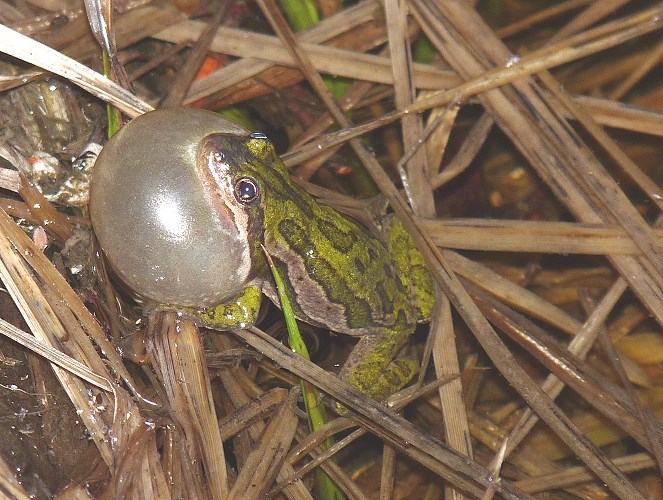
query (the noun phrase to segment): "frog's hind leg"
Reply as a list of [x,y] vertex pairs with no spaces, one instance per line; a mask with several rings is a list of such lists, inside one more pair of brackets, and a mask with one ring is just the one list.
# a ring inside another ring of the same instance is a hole
[[418,363],[413,359],[406,357],[393,358],[397,355],[406,339],[399,339],[400,336],[389,331],[382,334],[370,334],[362,336],[354,348],[340,372],[340,377],[345,380],[362,393],[377,401],[382,401],[405,386],[418,372]]
[[405,386],[418,372],[418,364],[415,359],[405,357],[395,359],[389,363],[372,386],[366,389],[366,395],[377,401],[384,401],[391,395],[397,392]]
[[431,273],[424,257],[417,249],[411,235],[397,218],[391,217],[384,222],[385,239],[396,270],[396,274],[401,281],[402,287],[408,292],[414,318],[418,322],[429,321],[435,302],[435,288]]

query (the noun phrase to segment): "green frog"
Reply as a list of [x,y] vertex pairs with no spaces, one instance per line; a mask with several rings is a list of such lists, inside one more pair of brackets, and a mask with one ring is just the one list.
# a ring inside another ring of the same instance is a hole
[[416,374],[419,365],[410,358],[397,356],[406,339],[414,332],[417,322],[428,321],[434,302],[433,280],[423,257],[415,248],[410,235],[395,218],[385,217],[378,234],[317,200],[294,184],[270,141],[262,134],[250,132],[214,113],[195,109],[168,109],[146,113],[127,124],[105,145],[96,162],[91,179],[90,213],[95,234],[115,273],[131,290],[147,302],[176,308],[204,327],[219,330],[240,329],[255,323],[263,294],[280,304],[262,246],[270,254],[285,283],[285,291],[299,320],[360,338],[340,372],[340,376],[365,395],[380,401],[406,384]]

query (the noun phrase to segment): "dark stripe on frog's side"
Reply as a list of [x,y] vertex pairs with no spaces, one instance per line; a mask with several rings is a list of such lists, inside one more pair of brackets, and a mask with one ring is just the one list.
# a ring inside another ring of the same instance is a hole
[[322,258],[317,258],[314,266],[310,266],[311,262],[306,260],[307,268],[311,274],[312,271],[320,278],[319,285],[323,283],[335,283],[335,286],[322,286],[329,300],[338,304],[344,304],[346,308],[346,312],[347,323],[349,327],[359,329],[374,323],[373,313],[373,309],[368,302],[361,298],[353,296],[352,300],[348,301],[348,290],[351,290],[346,280],[340,277],[339,273],[331,263]]
[[[328,301],[342,307],[345,311],[345,323],[350,329],[361,330],[375,326],[383,326],[391,323],[394,319],[394,294],[388,290],[384,280],[374,280],[372,275],[372,285],[370,290],[373,306],[364,298],[353,292],[353,286],[337,267],[328,260],[310,239],[309,231],[313,231],[317,228],[314,223],[306,227],[296,220],[292,219],[285,219],[278,224],[278,232],[289,247],[291,255],[296,255],[297,264],[302,265],[311,281],[307,286],[315,286],[323,292]],[[351,261],[355,267],[349,274],[353,276],[365,275],[366,267],[360,259],[356,258]],[[301,290],[302,294],[306,293],[306,289],[302,289],[301,283],[293,282],[293,287],[297,290]],[[287,274],[295,274],[291,268]],[[350,295],[353,300],[347,300]],[[306,315],[306,311],[301,311]]]
[[[305,227],[294,219],[284,219],[279,223],[278,228],[279,233],[292,250],[291,255],[297,255],[298,260],[304,267],[310,279],[309,284],[313,284],[322,290],[329,301],[342,306],[345,310],[345,323],[351,328],[363,328],[374,323],[372,315],[372,309],[366,301],[359,297],[353,297],[353,300],[348,301],[347,294],[352,288],[345,279],[338,271],[324,256],[318,255],[314,245],[310,243],[308,234]],[[301,284],[292,282],[292,287],[296,290],[302,290]],[[307,312],[301,311],[305,316]]]
[[[289,299],[291,308],[294,314],[298,318],[305,319],[307,318],[300,306],[296,296],[291,292],[297,289],[297,285],[291,281],[291,276],[288,269],[288,265],[282,260],[276,257],[272,256],[272,261],[277,270],[282,281],[284,282],[286,295]],[[274,290],[275,294],[276,290]]]
[[[329,321],[317,320],[313,315],[314,311],[308,309],[304,311],[301,306],[306,301],[298,295],[311,293],[306,287],[302,289],[301,284],[291,278],[293,274],[289,264],[278,258],[272,258],[285,285],[287,295],[291,303],[292,310],[296,317],[309,323],[324,328],[343,330]],[[344,310],[344,319],[341,324],[349,325],[351,328],[364,330],[372,324],[371,309],[367,302],[362,300],[357,300],[350,303],[350,309],[347,308],[347,301],[340,302],[334,299],[333,292],[324,286],[319,286],[328,299],[326,306],[324,301],[316,303],[317,308],[315,315],[324,317],[333,311],[332,303],[341,306]],[[326,261],[318,260],[319,267],[314,271],[319,275],[334,272],[332,266]]]

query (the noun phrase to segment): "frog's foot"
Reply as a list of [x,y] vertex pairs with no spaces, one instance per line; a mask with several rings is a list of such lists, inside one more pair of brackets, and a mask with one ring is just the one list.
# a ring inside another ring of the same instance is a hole
[[401,389],[418,373],[419,367],[417,362],[413,358],[402,357],[394,360],[384,369],[376,381],[369,387],[357,388],[364,394],[377,401],[383,401]]
[[[402,357],[394,360],[386,367],[372,385],[368,386],[360,381],[354,380],[352,375],[347,381],[355,388],[372,399],[379,401],[384,401],[391,395],[397,392],[405,386],[418,372],[419,367],[417,362],[413,358]],[[347,408],[336,402],[335,407],[337,414],[344,416],[349,413]]]
[[382,401],[392,394],[403,388],[418,372],[418,363],[413,359],[405,357],[394,358],[400,349],[403,342],[398,335],[370,335],[362,337],[353,350],[341,371],[340,376],[359,391],[377,401]]
[[205,309],[197,309],[189,308],[181,311],[191,318],[200,326],[216,330],[223,331],[245,328],[254,324],[259,313],[261,300],[261,291],[258,287],[252,286],[248,286],[235,298],[217,306]]

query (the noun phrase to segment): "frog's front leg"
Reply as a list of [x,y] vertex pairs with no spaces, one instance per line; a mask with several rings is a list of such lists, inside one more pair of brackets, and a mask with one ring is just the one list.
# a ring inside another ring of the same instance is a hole
[[413,359],[405,357],[395,358],[399,351],[413,331],[414,327],[410,325],[404,325],[400,328],[385,329],[380,332],[363,335],[353,349],[348,359],[342,368],[340,376],[359,391],[377,401],[382,401],[405,386],[418,372],[418,363]]
[[242,293],[233,299],[217,306],[205,309],[191,309],[184,312],[188,315],[191,316],[198,325],[203,327],[221,331],[240,329],[254,325],[260,309],[262,294],[261,289],[256,286],[249,286],[244,289]]

